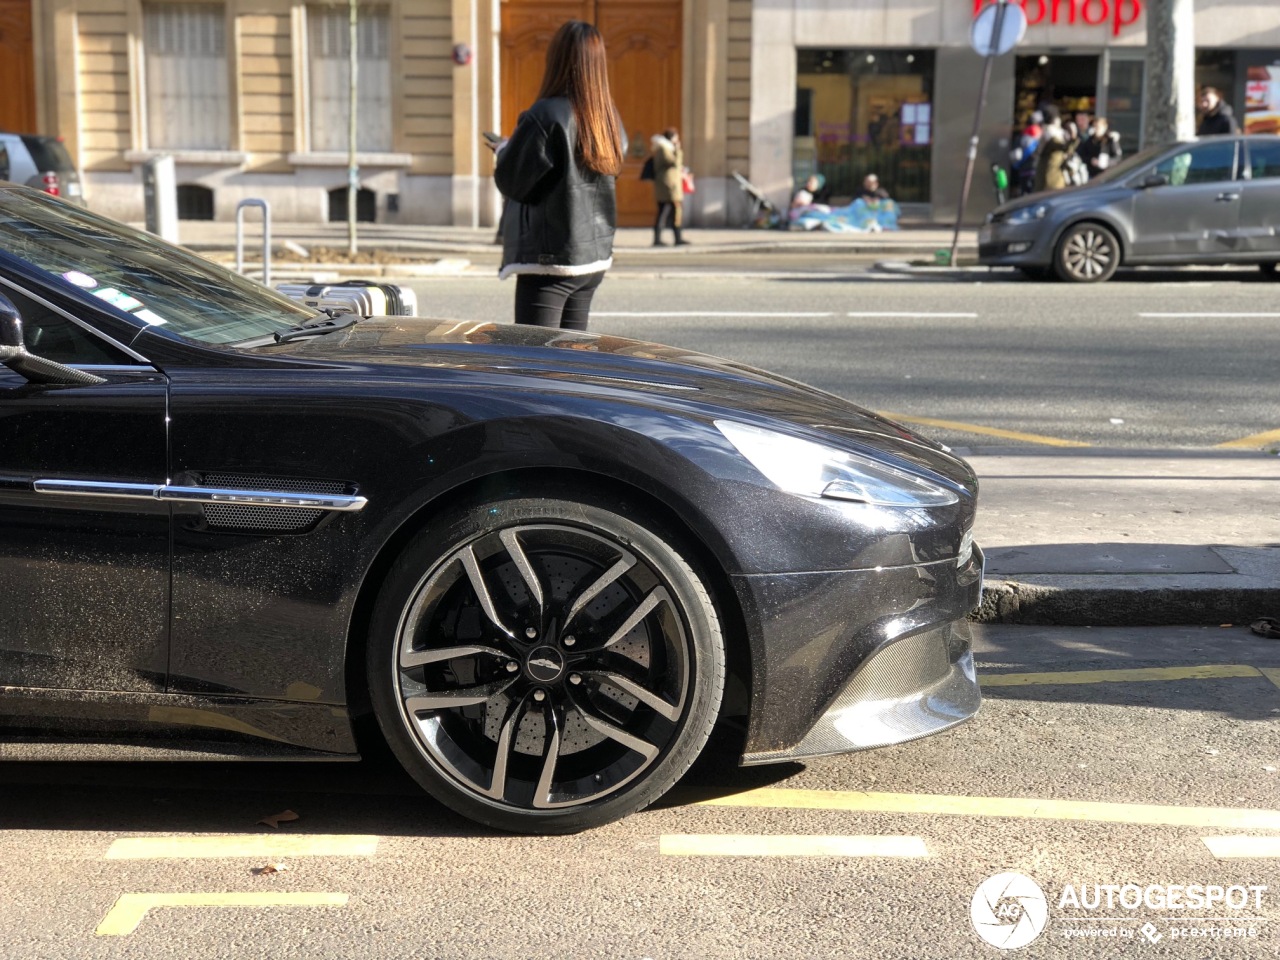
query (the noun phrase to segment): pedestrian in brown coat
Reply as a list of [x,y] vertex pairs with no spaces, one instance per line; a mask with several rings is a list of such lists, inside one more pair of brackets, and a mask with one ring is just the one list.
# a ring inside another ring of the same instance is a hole
[[682,236],[683,179],[683,154],[678,131],[674,128],[667,128],[662,134],[652,136],[651,143],[653,158],[655,200],[657,204],[657,215],[654,226],[653,246],[664,246],[661,233],[669,223],[673,230],[675,245],[688,245]]

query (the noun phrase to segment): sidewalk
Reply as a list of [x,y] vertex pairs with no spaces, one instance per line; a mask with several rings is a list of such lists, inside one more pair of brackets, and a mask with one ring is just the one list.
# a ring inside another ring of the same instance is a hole
[[1184,624],[1246,624],[1262,616],[1280,616],[1280,456],[1213,449],[1167,451],[1129,450],[1052,451],[1018,448],[974,450],[966,457],[979,477],[981,489],[975,539],[986,552],[986,589],[977,619],[986,622],[1102,626]]
[[[698,254],[770,253],[799,254],[819,252],[902,258],[933,257],[935,250],[950,248],[952,229],[938,224],[905,225],[902,230],[877,233],[841,233],[747,229],[686,229],[685,234],[692,244],[689,248],[653,247],[650,227],[619,228],[615,242],[615,251],[625,257],[657,255],[677,256],[686,250]],[[418,259],[435,255],[449,257],[498,254],[494,228],[360,224],[358,233],[359,249]],[[339,251],[347,249],[346,223],[272,223],[273,247],[278,251],[284,241]],[[181,243],[201,252],[232,251],[235,245],[235,222],[216,221],[182,221],[178,232]],[[246,258],[259,259],[263,231],[254,213],[246,218],[245,235]],[[960,248],[966,252],[976,252],[976,228],[962,231]]]

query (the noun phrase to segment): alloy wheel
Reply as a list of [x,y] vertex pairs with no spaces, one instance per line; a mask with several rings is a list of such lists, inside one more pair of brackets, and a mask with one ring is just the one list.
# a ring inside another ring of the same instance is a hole
[[395,642],[394,685],[404,722],[418,750],[433,768],[471,795],[517,810],[550,810],[588,805],[616,792],[649,771],[680,736],[693,681],[685,612],[657,566],[634,547],[582,528],[553,523],[529,523],[487,531],[453,550],[421,578],[401,614]]
[[1093,282],[1103,279],[1113,271],[1116,252],[1114,241],[1107,232],[1097,228],[1085,227],[1074,232],[1065,240],[1061,257],[1064,265],[1073,280]]

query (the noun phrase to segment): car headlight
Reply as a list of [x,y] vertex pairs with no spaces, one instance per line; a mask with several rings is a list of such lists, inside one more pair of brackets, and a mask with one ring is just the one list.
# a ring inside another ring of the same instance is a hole
[[1015,224],[1020,223],[1026,223],[1042,219],[1047,215],[1049,208],[1043,204],[1029,207],[1024,207],[1014,211],[1007,215],[1006,222]]
[[714,425],[750,463],[779,488],[793,494],[896,507],[937,507],[957,503],[960,498],[953,490],[915,474],[879,463],[867,457],[781,433],[730,421],[717,420]]

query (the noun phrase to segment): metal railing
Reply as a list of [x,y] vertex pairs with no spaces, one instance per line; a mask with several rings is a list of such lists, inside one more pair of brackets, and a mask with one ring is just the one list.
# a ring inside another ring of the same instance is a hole
[[262,281],[264,285],[270,286],[271,260],[271,231],[269,202],[263,199],[252,198],[239,201],[236,210],[236,243],[235,268],[238,273],[244,274],[244,213],[247,208],[256,207],[262,209],[263,239],[262,265],[263,275]]

